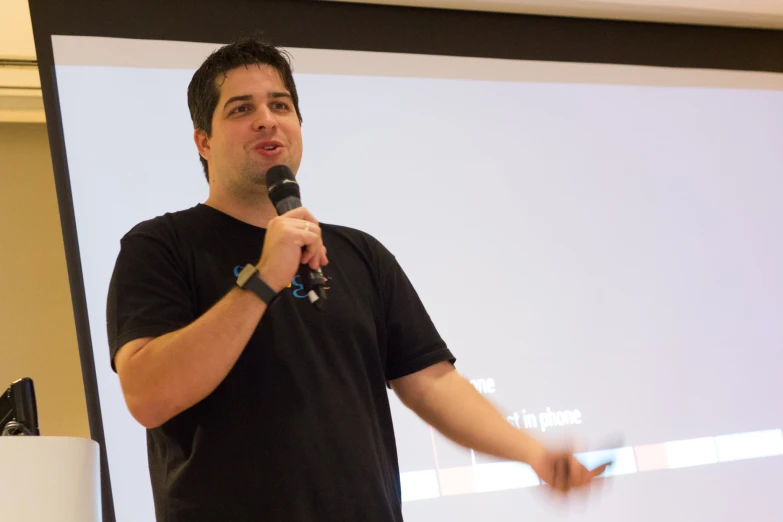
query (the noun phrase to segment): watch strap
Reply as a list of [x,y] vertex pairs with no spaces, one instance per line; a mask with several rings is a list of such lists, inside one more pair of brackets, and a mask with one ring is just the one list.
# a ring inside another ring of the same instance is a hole
[[258,296],[262,301],[268,305],[279,295],[261,279],[255,266],[248,264],[240,273],[237,279],[237,285],[241,288],[249,290]]

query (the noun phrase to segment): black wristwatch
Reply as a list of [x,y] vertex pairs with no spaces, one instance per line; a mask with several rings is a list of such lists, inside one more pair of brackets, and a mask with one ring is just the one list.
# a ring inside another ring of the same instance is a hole
[[268,305],[279,295],[271,288],[259,277],[257,267],[251,264],[247,264],[238,275],[236,283],[240,288],[249,290],[256,294],[262,301]]

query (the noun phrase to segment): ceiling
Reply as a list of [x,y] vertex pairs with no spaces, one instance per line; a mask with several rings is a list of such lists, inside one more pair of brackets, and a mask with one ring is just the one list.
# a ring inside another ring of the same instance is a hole
[[[472,10],[648,21],[777,28],[783,29],[783,0],[328,0]],[[33,34],[27,0],[3,0],[0,4],[0,121],[44,121],[39,81],[35,61]]]
[[581,17],[715,25],[745,26],[752,27],[783,28],[783,0],[335,0],[357,3],[372,3],[470,10]]

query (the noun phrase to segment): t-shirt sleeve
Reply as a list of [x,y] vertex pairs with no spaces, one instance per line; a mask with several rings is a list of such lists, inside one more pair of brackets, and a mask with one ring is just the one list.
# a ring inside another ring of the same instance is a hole
[[416,291],[400,265],[392,255],[388,254],[389,269],[381,284],[385,309],[387,338],[387,354],[386,375],[387,381],[411,374],[443,361],[448,361],[454,364],[456,360],[439,334]]
[[183,261],[173,240],[160,231],[138,231],[134,230],[121,239],[121,247],[110,283],[107,300],[107,329],[112,369],[116,370],[114,361],[117,351],[128,342],[143,337],[157,337],[184,327],[194,320],[194,308]]

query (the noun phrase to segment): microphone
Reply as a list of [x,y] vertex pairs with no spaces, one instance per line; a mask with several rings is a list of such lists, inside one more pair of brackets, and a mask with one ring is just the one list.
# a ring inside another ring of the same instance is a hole
[[[299,186],[290,168],[285,165],[277,165],[270,168],[266,174],[266,182],[269,196],[279,216],[291,210],[302,206]],[[325,285],[326,281],[321,269],[313,270],[307,265],[301,265],[299,269],[298,274],[307,293],[308,298],[318,312],[322,310],[326,299]]]

